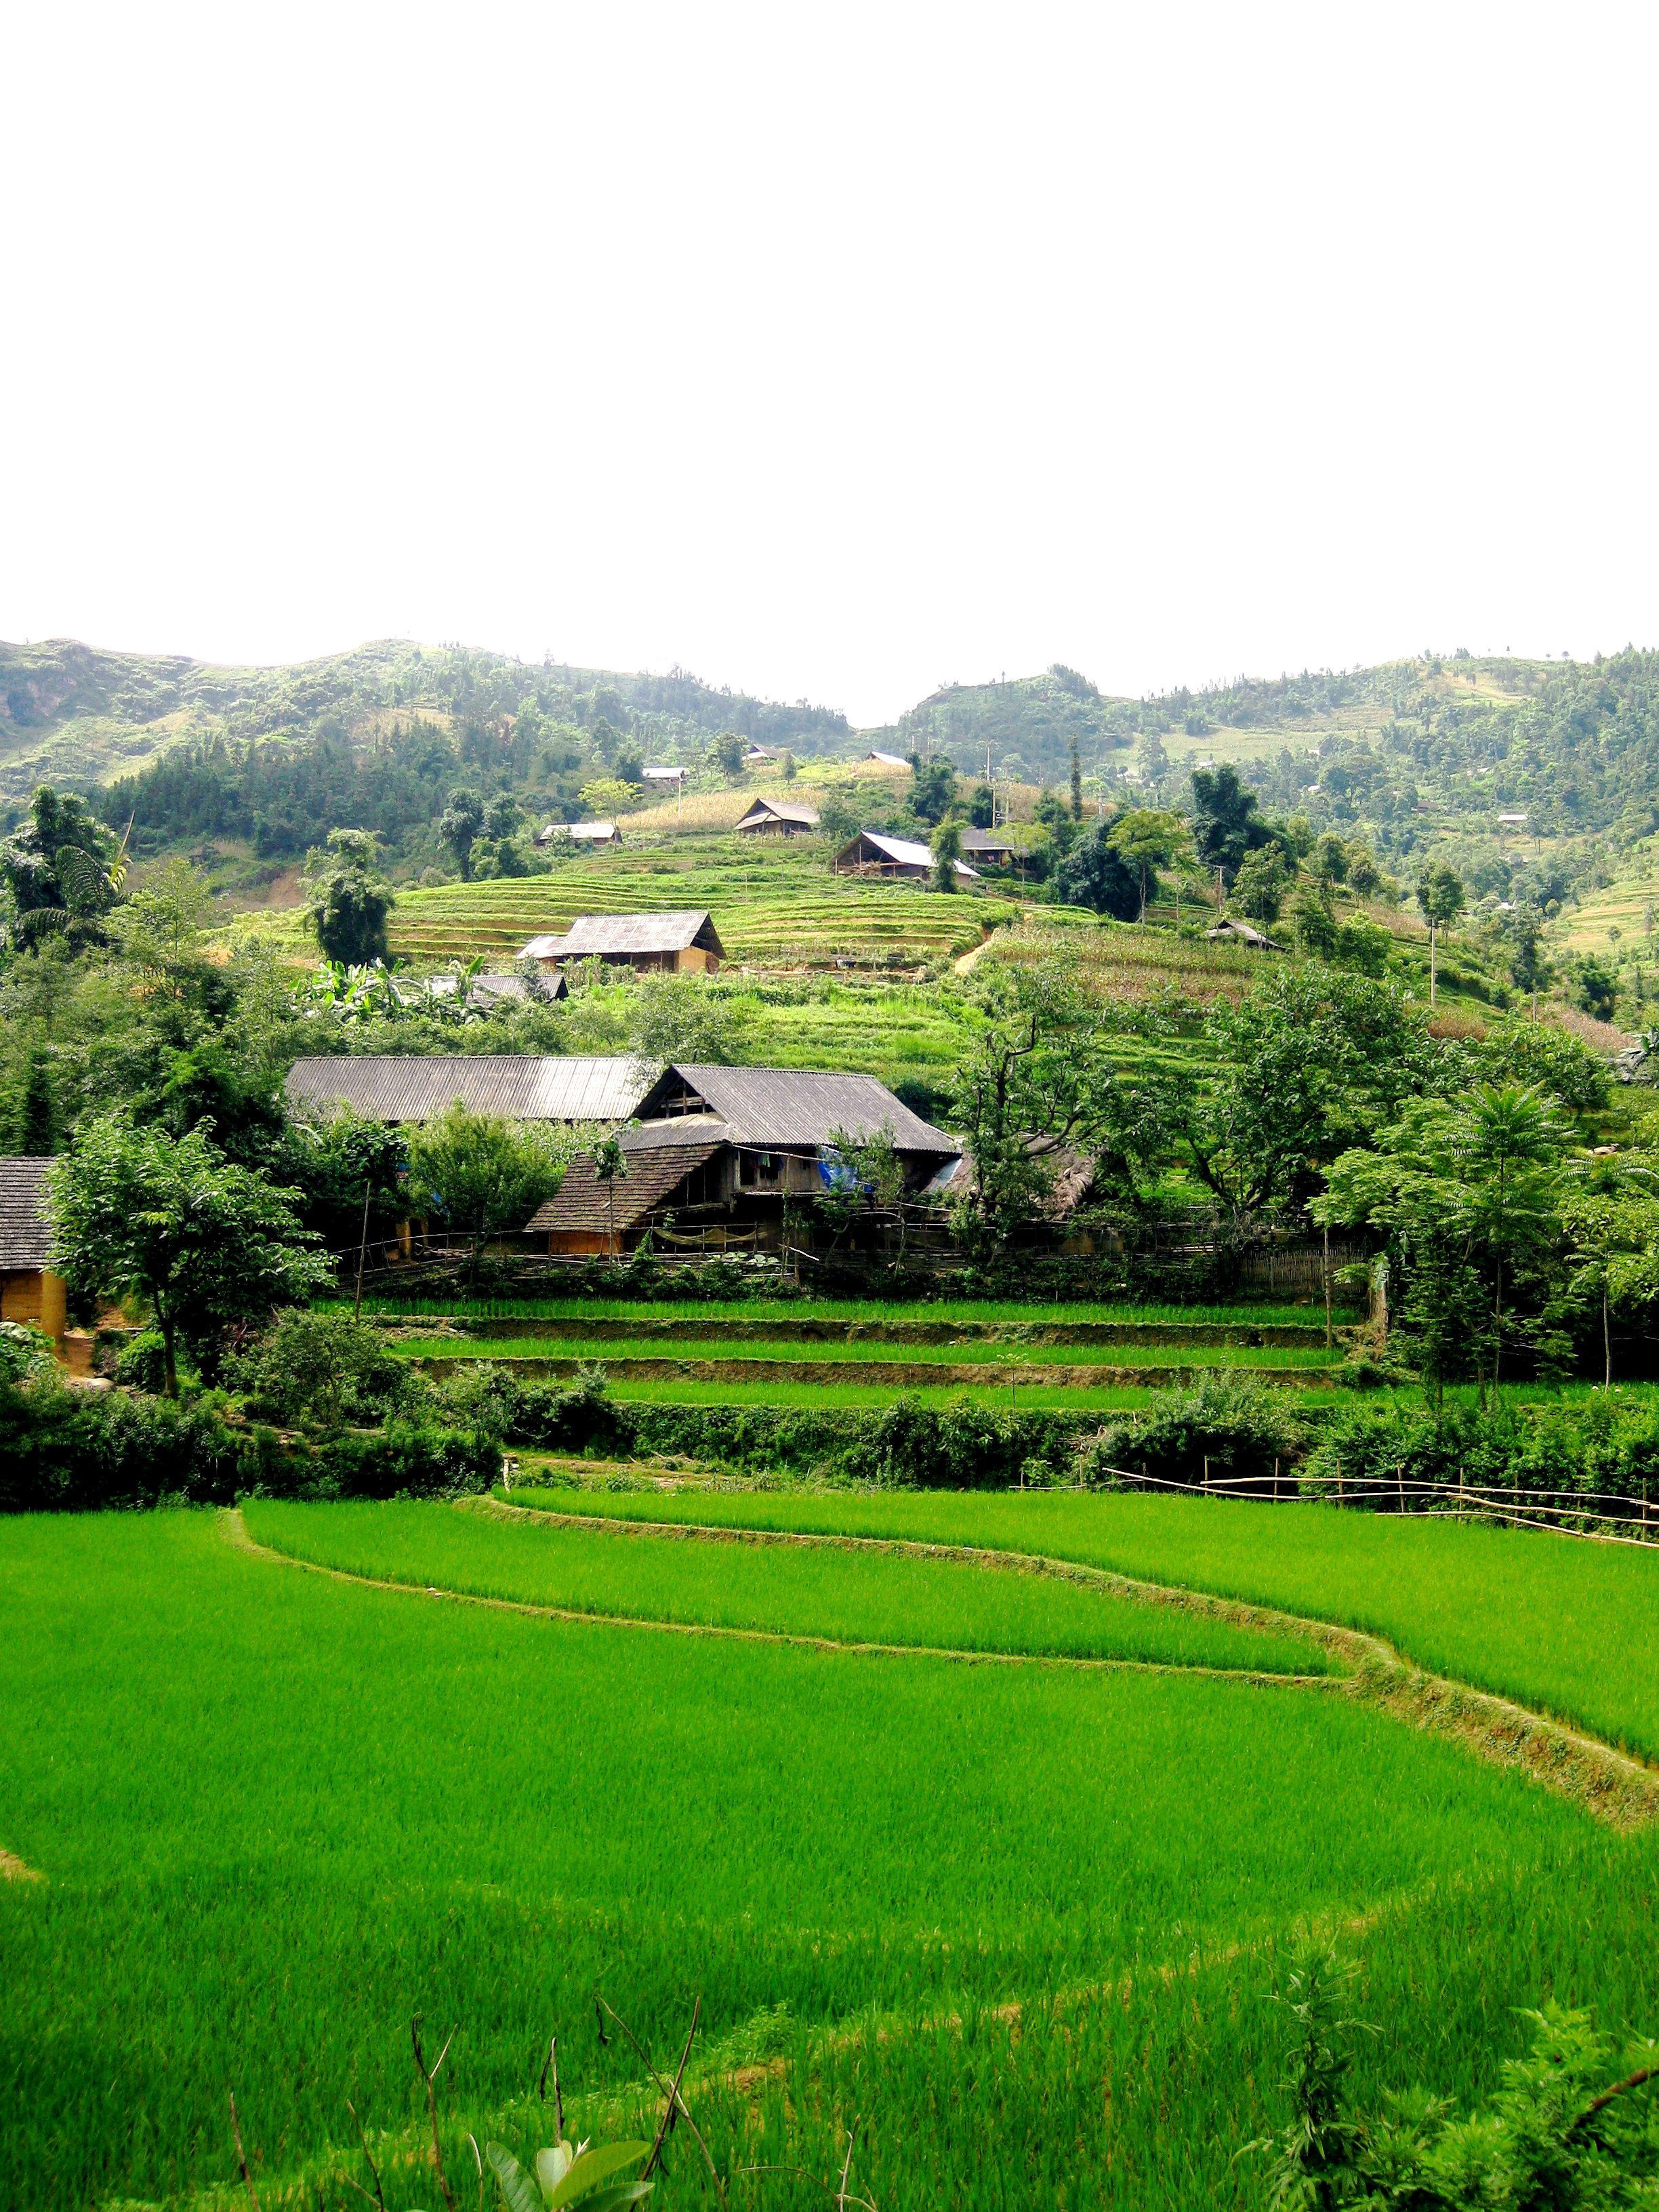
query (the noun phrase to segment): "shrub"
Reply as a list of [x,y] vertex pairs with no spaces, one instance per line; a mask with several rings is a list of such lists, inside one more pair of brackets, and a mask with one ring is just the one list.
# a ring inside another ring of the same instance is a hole
[[147,1329],[132,1337],[116,1357],[113,1380],[124,1386],[154,1395],[161,1395],[165,1389],[165,1342],[159,1330]]
[[1155,1391],[1148,1409],[1110,1421],[1091,1440],[1080,1457],[1085,1479],[1109,1484],[1121,1482],[1125,1474],[1166,1484],[1197,1486],[1205,1480],[1269,1486],[1300,1455],[1306,1432],[1282,1393],[1266,1387],[1247,1371],[1223,1370],[1203,1373],[1194,1386]]
[[392,1421],[382,1431],[346,1431],[328,1440],[317,1452],[310,1494],[386,1499],[396,1497],[483,1492],[501,1479],[502,1454],[495,1438],[460,1431]]
[[345,1313],[295,1309],[280,1314],[273,1328],[229,1365],[227,1380],[248,1396],[255,1411],[283,1422],[310,1421],[328,1431],[351,1420],[376,1419],[398,1406],[409,1379],[407,1368],[387,1349],[379,1329]]

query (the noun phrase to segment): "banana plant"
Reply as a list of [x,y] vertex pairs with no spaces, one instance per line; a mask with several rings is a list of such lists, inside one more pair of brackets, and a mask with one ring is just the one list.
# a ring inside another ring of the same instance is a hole
[[535,2185],[510,2150],[497,2142],[486,2144],[486,2155],[497,2179],[507,2212],[619,2212],[648,2197],[655,2185],[650,2180],[619,2178],[649,2156],[653,2146],[643,2141],[627,2141],[596,2148],[585,2142],[574,2147],[562,2139],[538,2151],[534,2161]]

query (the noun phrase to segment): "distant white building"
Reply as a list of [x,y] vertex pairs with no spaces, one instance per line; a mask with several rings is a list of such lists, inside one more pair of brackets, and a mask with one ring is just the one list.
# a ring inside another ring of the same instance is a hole
[[547,824],[538,833],[536,842],[539,845],[549,844],[558,836],[564,835],[575,843],[598,846],[621,843],[621,831],[614,822],[586,822],[571,824]]

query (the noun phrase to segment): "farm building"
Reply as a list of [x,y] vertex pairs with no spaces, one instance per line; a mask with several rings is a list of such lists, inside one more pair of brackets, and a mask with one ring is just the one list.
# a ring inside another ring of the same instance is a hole
[[517,957],[535,960],[545,969],[591,958],[644,972],[716,973],[726,953],[707,910],[686,910],[629,915],[578,915],[563,935],[551,934],[532,939]]
[[562,834],[578,845],[596,847],[618,844],[623,841],[620,829],[614,822],[603,821],[562,824],[548,823],[538,833],[535,842],[538,845],[550,843]]
[[820,819],[817,811],[809,806],[758,799],[735,827],[738,834],[767,836],[773,835],[790,836],[810,833],[817,830]]
[[865,756],[866,763],[893,769],[908,769],[910,763],[905,757],[882,750],[873,750]]
[[640,1102],[641,1119],[618,1132],[627,1171],[605,1183],[586,1155],[572,1160],[558,1192],[529,1222],[526,1233],[546,1236],[550,1254],[577,1255],[633,1251],[647,1231],[665,1247],[782,1249],[786,1199],[806,1200],[836,1181],[831,1155],[837,1134],[861,1141],[889,1130],[912,1195],[927,1187],[960,1148],[947,1133],[921,1120],[874,1078],[812,1072],[675,1064],[670,1066]]
[[52,1339],[61,1353],[66,1325],[65,1294],[64,1280],[46,1266],[52,1241],[52,1229],[46,1210],[46,1176],[52,1163],[45,1157],[0,1157],[0,1319],[16,1323],[33,1323]]
[[684,782],[689,771],[683,766],[660,765],[647,765],[642,771],[643,779],[648,784],[677,787]]
[[405,1055],[313,1056],[296,1060],[284,1085],[289,1104],[294,1110],[326,1113],[341,1106],[365,1117],[392,1125],[436,1120],[459,1098],[471,1110],[519,1121],[615,1124],[635,1113],[647,1088],[645,1074],[630,1058],[478,1054],[421,1057]]
[[[833,865],[836,872],[924,881],[931,877],[934,864],[927,845],[865,830],[836,856]],[[958,859],[952,865],[958,878],[977,880],[978,871]]]
[[1011,866],[1015,857],[1013,845],[1006,832],[963,826],[961,834],[962,854],[983,866],[999,867]]
[[778,757],[777,752],[752,742],[742,757],[743,765],[746,768],[755,768],[774,763]]

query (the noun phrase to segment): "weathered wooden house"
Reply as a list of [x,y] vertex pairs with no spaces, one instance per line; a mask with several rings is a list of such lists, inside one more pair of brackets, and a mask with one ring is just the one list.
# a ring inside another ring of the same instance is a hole
[[735,824],[738,834],[748,836],[793,836],[812,833],[818,828],[819,817],[817,810],[806,805],[757,799],[745,815]]
[[726,952],[706,909],[626,915],[581,915],[575,918],[566,933],[535,937],[522,948],[517,957],[533,960],[550,971],[593,957],[612,966],[627,966],[641,972],[717,973]]
[[605,1182],[586,1154],[571,1162],[559,1191],[526,1224],[556,1255],[623,1254],[635,1250],[647,1232],[666,1249],[780,1250],[787,1240],[788,1218],[846,1175],[835,1151],[838,1136],[862,1142],[889,1131],[910,1196],[920,1194],[960,1150],[953,1138],[918,1117],[873,1077],[812,1072],[676,1064],[671,1065],[640,1102],[640,1119],[618,1131],[626,1172]]
[[[836,872],[917,881],[930,879],[935,865],[928,845],[917,842],[865,830],[837,854],[833,864]],[[957,878],[978,881],[978,871],[958,858],[952,865]]]

